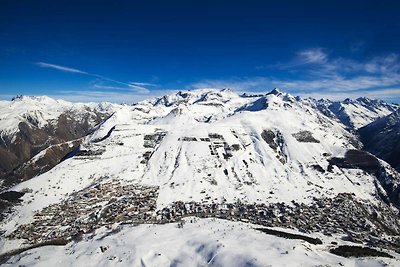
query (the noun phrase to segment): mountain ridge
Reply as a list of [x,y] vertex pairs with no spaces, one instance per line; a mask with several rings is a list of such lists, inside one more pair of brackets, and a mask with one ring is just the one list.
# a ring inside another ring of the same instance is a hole
[[[397,248],[396,242],[392,242],[400,232],[400,224],[396,219],[399,213],[400,175],[385,162],[364,151],[354,128],[350,128],[329,110],[329,101],[298,98],[277,90],[258,96],[240,96],[232,91],[203,89],[178,93],[130,105],[113,105],[109,116],[94,127],[93,131],[83,136],[72,154],[46,172],[16,185],[9,190],[24,193],[0,223],[5,241],[0,251],[5,252],[21,244],[33,244],[58,238],[70,240],[81,233],[120,223],[159,223],[176,222],[187,216],[213,217],[245,221],[262,225],[289,228],[308,233],[321,233],[338,236],[345,233],[351,241],[369,243],[377,247],[393,250]],[[369,121],[362,114],[357,123]],[[379,243],[373,237],[386,236]]]

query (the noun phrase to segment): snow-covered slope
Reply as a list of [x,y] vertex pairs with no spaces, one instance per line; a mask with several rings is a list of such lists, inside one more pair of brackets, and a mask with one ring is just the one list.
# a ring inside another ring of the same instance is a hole
[[[400,181],[399,174],[369,154],[359,151],[360,144],[355,135],[348,131],[348,127],[332,116],[321,111],[321,107],[310,99],[303,100],[277,90],[260,96],[240,96],[229,90],[203,89],[178,93],[128,106],[118,106],[114,111],[113,115],[96,128],[70,156],[49,171],[16,186],[12,190],[26,193],[21,197],[22,203],[14,208],[14,212],[0,225],[8,239],[4,239],[1,251],[9,251],[25,242],[32,243],[42,242],[55,237],[66,238],[116,222],[163,223],[177,220],[187,215],[211,216],[256,222],[260,224],[295,228],[301,231],[322,231],[327,234],[355,231],[362,233],[361,237],[351,237],[365,242],[372,235],[397,235],[400,230],[396,207]],[[266,213],[273,221],[261,221]],[[376,245],[387,248],[393,245],[385,243]]]
[[[347,178],[352,175],[360,183],[370,185],[374,178],[366,173],[357,178],[355,170],[340,170],[327,171],[329,158],[343,156],[348,149],[355,149],[353,137],[345,130],[343,125],[323,116],[317,111],[287,96],[272,94],[259,98],[242,98],[229,91],[213,91],[207,90],[189,92],[159,99],[153,102],[146,102],[120,109],[87,139],[83,149],[94,151],[101,149],[102,153],[94,158],[72,158],[32,181],[36,185],[34,190],[45,191],[49,179],[51,184],[62,183],[75,170],[79,171],[82,187],[94,182],[92,178],[107,175],[125,182],[159,186],[161,191],[157,202],[159,209],[175,201],[220,201],[224,199],[230,202],[241,200],[248,202],[284,202],[289,203],[293,200],[304,202],[310,202],[314,196],[333,196],[341,192],[353,192],[362,199],[370,199],[374,189],[369,186],[358,186]],[[162,104],[159,102],[168,98],[175,98]],[[302,139],[302,133],[306,137],[311,134],[310,140]],[[313,167],[320,165],[324,173]],[[60,193],[72,193],[65,191],[61,186]],[[22,184],[18,187],[23,188],[27,184]],[[58,192],[52,189],[53,195]],[[204,101],[209,97],[212,101]]]
[[362,127],[372,122],[377,119],[388,115],[398,109],[400,107],[396,104],[387,103],[381,100],[373,100],[365,97],[361,97],[354,100],[348,99],[343,101],[339,101],[333,102],[329,100],[323,99],[317,101],[313,100],[311,101],[315,102],[319,109],[327,115],[333,117],[335,117],[339,120],[344,124],[352,128],[357,129]]
[[[22,179],[28,179],[41,172],[46,171],[57,163],[69,151],[69,147],[64,144],[73,140],[74,145],[79,143],[78,139],[86,135],[92,131],[97,124],[101,122],[112,113],[117,106],[107,103],[96,104],[92,103],[87,104],[73,103],[60,100],[56,100],[45,96],[39,97],[19,96],[10,101],[0,101],[0,176],[1,188],[5,188],[17,182]],[[29,162],[36,164],[28,164]]]
[[[329,248],[335,247],[329,243],[333,238],[326,238],[326,245],[314,245],[299,239],[290,240],[262,233],[258,230],[256,225],[238,222],[231,222],[223,220],[187,218],[181,228],[179,224],[127,226],[110,229],[103,228],[98,230],[96,234],[78,243],[71,243],[65,247],[49,246],[31,250],[27,253],[16,256],[7,261],[7,266],[97,266],[239,266],[348,266],[394,266],[400,262],[396,259],[382,258],[370,258],[362,259],[342,257],[329,253]],[[340,242],[344,245],[351,242]]]
[[[73,103],[61,100],[56,100],[46,96],[35,97],[33,96],[22,96],[13,99],[12,101],[0,101],[0,131],[1,135],[11,135],[17,132],[19,123],[24,122],[34,125],[40,128],[42,128],[51,123],[55,123],[60,115],[65,112],[71,112],[77,119],[84,118],[88,111],[93,111],[95,110],[105,112],[111,112],[113,104],[107,103],[99,103],[101,104],[93,103]],[[93,114],[91,119],[95,121],[95,114]]]

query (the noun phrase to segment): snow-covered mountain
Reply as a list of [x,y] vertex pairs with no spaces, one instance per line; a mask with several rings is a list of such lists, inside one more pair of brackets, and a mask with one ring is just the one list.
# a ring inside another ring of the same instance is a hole
[[92,103],[86,104],[72,103],[60,100],[56,100],[45,96],[41,97],[19,96],[10,101],[0,101],[0,174],[1,188],[6,188],[13,184],[23,180],[28,179],[38,174],[46,171],[58,163],[60,159],[74,147],[80,144],[81,138],[91,132],[97,124],[105,120],[113,111],[113,105],[105,103],[98,104]]
[[395,111],[399,108],[398,104],[391,103],[387,103],[381,100],[373,100],[365,97],[361,97],[354,100],[348,99],[343,100],[345,101],[332,101],[325,99],[321,99],[317,101],[311,98],[311,102],[322,112],[327,116],[337,119],[347,126],[354,129],[358,129],[372,122],[381,117],[386,116]]
[[370,152],[383,159],[389,163],[395,168],[399,171],[400,169],[400,108],[398,110],[385,117],[378,119],[364,127],[360,128],[358,132],[360,133],[361,139],[364,144],[364,149]]
[[0,122],[1,120],[0,130],[3,135],[9,135],[18,132],[20,123],[28,123],[39,128],[43,128],[50,124],[56,123],[59,116],[66,112],[72,113],[77,120],[83,120],[88,119],[91,124],[96,120],[95,114],[91,114],[91,117],[85,118],[88,112],[100,111],[105,112],[109,112],[115,105],[108,103],[73,103],[61,100],[56,100],[46,96],[34,97],[36,96],[17,96],[11,101],[0,101]]
[[[84,138],[77,149],[72,149],[66,158],[50,170],[11,188],[7,196],[20,204],[10,209],[0,226],[3,231],[1,252],[8,252],[21,246],[76,242],[83,238],[102,238],[95,230],[122,224],[178,222],[187,216],[212,217],[247,222],[246,227],[264,226],[289,228],[295,231],[314,235],[331,236],[337,242],[345,240],[361,243],[391,251],[399,248],[400,223],[398,218],[400,203],[400,175],[385,162],[361,150],[361,142],[340,114],[347,114],[352,126],[357,128],[375,117],[384,115],[397,106],[364,99],[336,103],[325,100],[302,99],[276,90],[260,95],[239,95],[230,90],[203,89],[177,93],[127,106],[113,106],[111,115]],[[156,265],[159,254],[136,255],[131,262],[150,262]],[[223,250],[215,243],[198,245],[212,246],[213,253]],[[171,265],[176,258],[167,258],[159,261]],[[158,232],[142,228],[137,234]],[[226,227],[236,228],[238,224],[230,224]],[[205,264],[202,258],[194,263]],[[45,125],[49,119],[36,124]],[[16,257],[10,260],[17,265]],[[183,240],[187,247],[190,240]]]

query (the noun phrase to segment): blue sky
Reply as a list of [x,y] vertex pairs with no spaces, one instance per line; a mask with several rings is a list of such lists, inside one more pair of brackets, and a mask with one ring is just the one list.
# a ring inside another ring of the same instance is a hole
[[0,4],[0,98],[8,99],[17,94],[36,95],[46,95],[73,101],[97,101],[132,102],[177,90],[208,87],[231,88],[240,91],[266,92],[276,87],[296,95],[341,99],[362,96],[400,102],[400,3],[385,0],[375,1],[249,1],[84,1],[12,1],[2,0]]

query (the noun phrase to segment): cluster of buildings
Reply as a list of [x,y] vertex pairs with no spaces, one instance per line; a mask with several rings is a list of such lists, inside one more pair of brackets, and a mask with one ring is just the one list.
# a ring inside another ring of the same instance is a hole
[[[399,236],[400,228],[398,220],[398,214],[394,214],[394,210],[384,207],[380,210],[374,210],[378,207],[356,201],[352,194],[342,193],[333,198],[325,198],[315,199],[311,205],[301,204],[294,201],[289,205],[284,203],[251,204],[238,201],[234,203],[220,203],[176,202],[157,211],[156,202],[159,188],[140,185],[123,185],[116,181],[98,184],[76,193],[62,203],[50,205],[36,214],[32,223],[20,226],[8,237],[24,239],[33,244],[54,239],[73,239],[103,226],[110,226],[116,223],[123,224],[163,223],[180,222],[184,217],[193,216],[204,218],[211,217],[237,221],[241,221],[269,227],[279,227],[295,229],[305,233],[319,232],[328,235],[339,234],[354,242],[366,243],[372,246],[395,249],[400,248],[400,238],[394,239],[393,236]],[[392,236],[387,235],[389,227],[393,231]],[[392,222],[393,226],[386,224]]]
[[178,139],[178,141],[191,142],[207,142],[209,143],[208,148],[209,146],[210,154],[213,156],[220,157],[217,151],[217,149],[222,147],[223,151],[222,155],[224,158],[226,160],[233,156],[232,154],[232,150],[239,150],[241,145],[237,144],[233,144],[232,147],[227,143],[222,135],[214,133],[210,133],[207,137],[195,137],[185,136]]
[[164,131],[158,131],[152,134],[148,134],[144,136],[144,147],[147,148],[152,148],[154,149],[160,142],[161,144],[162,139],[166,136],[166,132]]
[[185,216],[212,217],[236,221],[241,221],[269,227],[279,227],[295,229],[305,233],[319,232],[329,236],[336,234],[343,235],[344,239],[358,243],[365,243],[371,246],[399,250],[400,246],[400,224],[398,220],[398,212],[388,207],[384,206],[379,207],[364,203],[355,200],[352,194],[342,193],[333,198],[315,198],[312,204],[308,205],[292,201],[291,206],[284,203],[252,204],[238,202],[232,203],[212,203],[208,204],[193,202],[186,203],[182,202],[176,202],[169,206],[157,211],[157,221],[164,223],[178,221]]
[[164,137],[166,136],[167,132],[161,131],[159,130],[152,134],[148,134],[144,136],[144,147],[150,149],[150,150],[145,151],[142,156],[143,156],[143,159],[141,161],[142,164],[147,164],[157,145],[160,144]]
[[50,205],[34,215],[34,219],[32,223],[19,226],[9,237],[14,238],[24,239],[33,244],[49,240],[63,238],[71,238],[76,237],[84,233],[88,233],[102,226],[107,226],[117,223],[149,223],[154,221],[154,213],[156,209],[156,201],[158,194],[158,188],[139,185],[123,185],[118,182],[111,182],[101,183],[73,194],[66,200],[60,203]]

